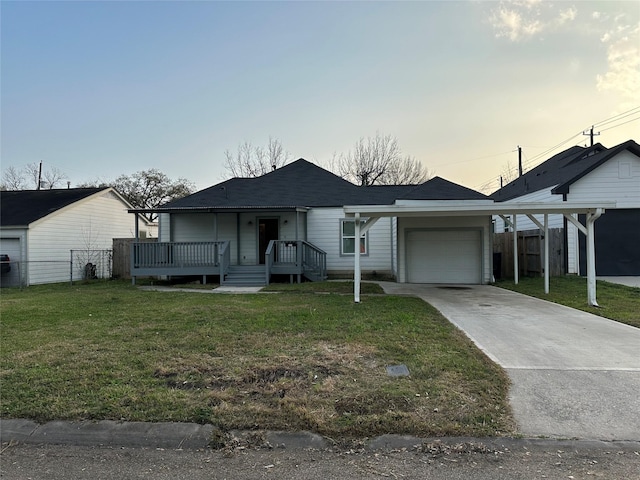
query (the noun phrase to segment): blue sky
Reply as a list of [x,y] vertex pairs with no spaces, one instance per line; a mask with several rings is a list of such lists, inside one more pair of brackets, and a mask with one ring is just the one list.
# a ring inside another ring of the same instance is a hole
[[[379,133],[396,137],[404,154],[418,158],[432,173],[473,188],[492,188],[509,161],[515,168],[517,145],[522,145],[526,164],[533,165],[556,151],[551,148],[569,139],[560,149],[589,141],[579,133],[596,123],[597,139],[609,147],[640,135],[640,3],[615,1],[545,2],[525,0],[512,2],[86,2],[1,2],[1,169],[39,161],[62,170],[73,184],[98,178],[104,179],[156,167],[173,177],[187,177],[201,189],[224,179],[224,152],[245,141],[265,146],[270,136],[279,139],[294,158],[302,157],[320,164],[351,148],[359,138]],[[628,111],[632,114],[597,128],[599,123]]]

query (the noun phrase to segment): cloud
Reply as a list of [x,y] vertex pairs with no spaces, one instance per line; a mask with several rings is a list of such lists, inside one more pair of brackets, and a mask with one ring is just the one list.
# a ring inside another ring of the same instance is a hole
[[640,22],[636,25],[618,25],[611,31],[604,34],[601,38],[602,42],[608,44],[607,51],[608,72],[597,76],[597,86],[599,90],[615,92],[621,95],[625,102],[632,104],[640,104],[640,47],[639,43],[640,33]]
[[562,10],[557,8],[550,2],[543,3],[537,0],[521,1],[503,2],[490,13],[489,21],[495,32],[497,38],[506,38],[513,42],[529,39],[544,31],[553,30],[565,24],[574,21],[579,11],[572,6]]

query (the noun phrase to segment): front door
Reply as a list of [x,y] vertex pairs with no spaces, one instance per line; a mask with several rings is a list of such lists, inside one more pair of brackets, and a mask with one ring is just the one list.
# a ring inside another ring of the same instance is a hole
[[278,240],[278,226],[279,222],[278,219],[259,219],[258,223],[259,233],[259,264],[265,264],[265,253],[269,243],[272,240]]

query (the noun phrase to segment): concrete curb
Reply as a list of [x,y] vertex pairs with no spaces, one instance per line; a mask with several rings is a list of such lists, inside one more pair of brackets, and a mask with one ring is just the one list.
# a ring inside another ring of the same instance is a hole
[[[87,421],[81,422],[53,421],[41,424],[25,419],[0,419],[0,443],[16,442],[30,444],[48,444],[82,446],[99,446],[143,448],[190,449],[208,449],[214,426],[189,423],[169,422],[149,423],[145,422]],[[513,450],[525,448],[562,449],[608,449],[640,451],[640,442],[634,441],[572,440],[495,437],[472,438],[468,437],[422,438],[411,436],[387,434],[368,440],[363,447],[369,451],[411,450],[427,442],[440,442],[445,445],[454,445],[464,443],[482,444],[496,450]],[[273,448],[300,449],[315,449],[319,450],[331,448],[333,444],[320,435],[309,432],[284,432],[270,431],[265,433],[264,438]],[[249,432],[232,432],[241,437]]]

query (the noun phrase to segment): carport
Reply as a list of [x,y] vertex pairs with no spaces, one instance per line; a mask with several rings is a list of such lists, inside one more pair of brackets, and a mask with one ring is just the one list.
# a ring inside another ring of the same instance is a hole
[[[413,201],[409,203],[395,203],[391,205],[364,205],[344,206],[345,217],[354,217],[356,239],[366,232],[382,217],[394,217],[398,218],[411,217],[431,218],[436,217],[473,217],[500,216],[517,231],[517,216],[526,216],[544,232],[544,277],[545,293],[549,293],[549,270],[548,215],[561,214],[582,233],[586,236],[587,264],[587,299],[589,305],[598,306],[596,298],[596,287],[594,226],[596,221],[605,211],[616,207],[615,202],[588,203],[561,202],[552,204],[539,202],[515,203],[495,203],[471,201]],[[360,303],[361,270],[359,249],[356,248],[354,258],[354,302]],[[514,235],[514,282],[518,283],[518,268],[517,235]],[[585,215],[586,220],[584,225],[577,220],[580,214]]]

